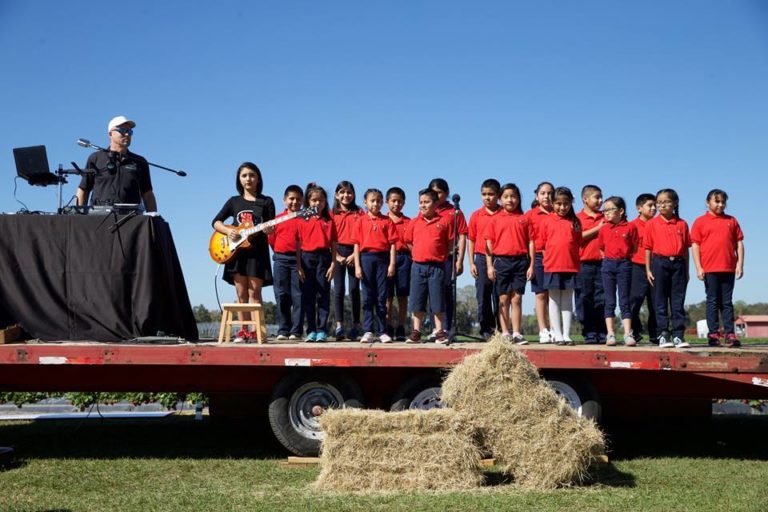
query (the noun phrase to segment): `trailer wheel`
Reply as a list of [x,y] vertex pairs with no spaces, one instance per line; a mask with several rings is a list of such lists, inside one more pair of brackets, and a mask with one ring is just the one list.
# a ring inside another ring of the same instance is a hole
[[596,421],[600,421],[602,414],[602,405],[598,394],[594,387],[588,379],[579,376],[560,374],[546,374],[544,378],[557,394],[563,398],[579,415]]
[[441,377],[437,374],[429,373],[415,376],[407,380],[397,391],[394,396],[393,402],[390,408],[391,411],[400,411],[412,409],[416,409],[427,410],[435,408],[444,408],[445,406],[441,399]]
[[319,424],[318,417],[328,408],[355,407],[363,407],[363,398],[361,390],[355,381],[343,374],[314,374],[292,373],[282,378],[273,391],[268,410],[269,422],[276,437],[287,449],[299,456],[314,456],[318,454],[323,436],[323,432]]

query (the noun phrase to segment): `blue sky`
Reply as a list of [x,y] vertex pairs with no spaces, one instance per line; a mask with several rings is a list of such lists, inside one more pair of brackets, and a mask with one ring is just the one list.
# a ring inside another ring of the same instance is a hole
[[[154,162],[189,172],[186,179],[155,169],[152,176],[159,209],[172,228],[192,303],[216,306],[213,279],[216,266],[207,255],[210,221],[234,189],[235,170],[241,161],[255,161],[264,172],[264,191],[280,203],[285,186],[316,181],[332,191],[339,180],[350,179],[358,188],[402,186],[408,194],[406,212],[415,213],[416,192],[435,176],[447,179],[468,214],[480,206],[479,185],[487,177],[518,183],[528,204],[536,184],[544,179],[577,190],[587,183],[599,184],[606,195],[619,194],[633,204],[636,194],[672,186],[681,194],[681,216],[691,222],[703,212],[707,190],[722,187],[730,194],[729,212],[739,218],[746,235],[746,277],[736,285],[735,300],[768,301],[765,289],[768,271],[761,262],[768,248],[764,212],[768,155],[768,5],[762,1],[676,0],[654,1],[437,2],[153,2],[141,0],[125,3],[0,0],[0,211],[15,212],[21,207],[14,199],[13,147],[46,144],[51,165],[85,162],[89,152],[75,145],[77,137],[107,146],[106,122],[115,115],[126,115],[138,122],[132,149]],[[15,196],[33,210],[56,210],[56,187],[32,187],[20,180]],[[704,300],[703,284],[694,280],[689,286],[687,303]],[[233,299],[234,289],[220,282],[221,301]],[[65,198],[74,195],[77,179],[64,187]],[[523,307],[532,311],[532,295]],[[472,281],[463,275],[460,287]]]

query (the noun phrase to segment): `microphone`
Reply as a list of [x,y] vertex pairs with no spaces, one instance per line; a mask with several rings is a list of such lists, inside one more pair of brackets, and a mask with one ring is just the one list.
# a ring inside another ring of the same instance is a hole
[[453,203],[457,204],[459,203],[461,199],[459,194],[453,194],[451,198],[451,199]]

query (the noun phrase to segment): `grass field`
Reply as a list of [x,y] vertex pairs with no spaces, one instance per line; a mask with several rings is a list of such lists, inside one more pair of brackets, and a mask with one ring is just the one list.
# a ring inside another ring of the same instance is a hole
[[223,423],[207,418],[200,423],[189,416],[176,416],[158,420],[79,420],[0,423],[0,445],[15,446],[17,462],[0,472],[0,511],[56,510],[61,511],[167,511],[190,510],[215,511],[288,510],[316,511],[441,510],[660,510],[765,511],[768,507],[768,445],[764,437],[768,429],[768,417],[715,417],[710,425],[705,422],[674,423],[664,422],[609,426],[611,464],[597,471],[594,481],[583,486],[548,492],[523,492],[491,471],[488,475],[489,486],[476,492],[359,495],[325,494],[308,487],[317,475],[318,467],[285,467],[286,452],[278,445],[263,422]]

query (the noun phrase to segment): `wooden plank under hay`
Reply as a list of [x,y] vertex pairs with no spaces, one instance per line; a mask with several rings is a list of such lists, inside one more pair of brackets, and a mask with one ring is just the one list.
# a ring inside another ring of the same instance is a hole
[[449,374],[442,386],[442,399],[452,408],[463,414],[480,433],[484,448],[490,451],[498,466],[522,487],[546,489],[577,483],[585,478],[590,465],[598,455],[605,452],[605,443],[602,433],[592,421],[578,416],[540,377],[536,369],[522,353],[499,336],[494,336],[481,352],[468,357]]
[[480,452],[474,441],[474,432],[467,426],[468,422],[456,411],[446,409],[416,410],[398,412],[352,409],[341,409],[326,411],[319,419],[325,433],[320,456],[321,471],[314,486],[319,489],[341,491],[436,490],[457,490],[475,488],[483,483]]

